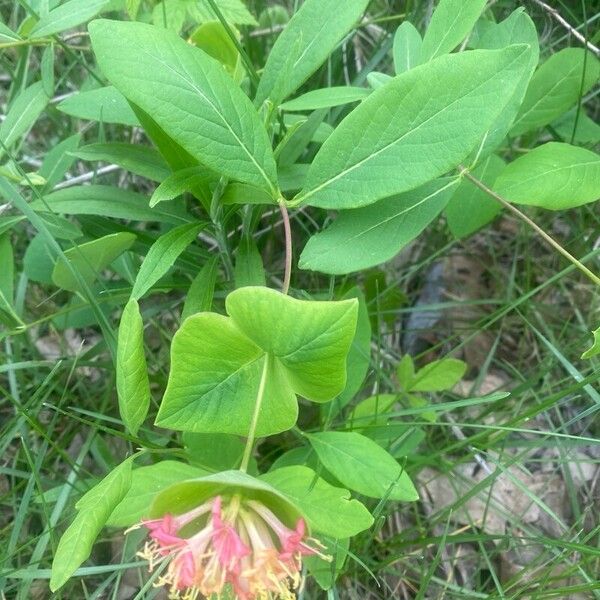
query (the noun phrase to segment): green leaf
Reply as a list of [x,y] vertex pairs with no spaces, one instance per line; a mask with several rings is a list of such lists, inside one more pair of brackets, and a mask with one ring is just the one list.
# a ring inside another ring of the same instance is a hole
[[325,590],[332,589],[345,564],[348,553],[350,543],[350,539],[337,540],[326,537],[320,537],[319,542],[324,545],[322,553],[326,556],[333,557],[332,561],[322,559],[315,555],[311,555],[303,557],[303,562],[307,567],[309,572],[321,588]]
[[394,79],[392,76],[387,74],[375,71],[371,71],[367,76],[367,81],[371,88],[375,90],[380,88]]
[[367,97],[372,91],[366,88],[347,86],[341,86],[314,90],[308,92],[294,99],[280,105],[280,109],[290,112],[310,111],[325,108],[335,107],[360,101]]
[[384,426],[388,421],[388,417],[386,414],[389,410],[397,401],[397,395],[393,394],[378,394],[361,401],[354,409],[350,415],[349,421],[353,430],[368,435],[370,428],[377,426]]
[[421,62],[426,62],[452,51],[468,36],[476,22],[479,18],[486,4],[486,0],[440,0],[433,14],[424,36],[421,51]]
[[235,287],[239,288],[247,286],[266,286],[266,278],[262,258],[254,240],[251,236],[244,235],[241,239],[237,250],[234,273]]
[[587,359],[591,358],[600,354],[600,327],[592,332],[593,338],[593,342],[591,347],[586,351],[582,354],[581,359]]
[[4,323],[9,327],[17,327],[24,324],[17,314],[14,307],[14,258],[12,245],[10,239],[10,234],[0,234],[0,263],[3,267],[0,271],[0,322]]
[[370,527],[373,523],[373,518],[364,505],[355,499],[351,499],[348,490],[332,486],[322,479],[312,470],[304,466],[291,466],[278,469],[261,476],[261,480],[265,481],[278,490],[298,506],[306,518],[313,533],[319,533],[340,539],[351,537]]
[[528,86],[539,59],[539,42],[535,25],[529,16],[521,8],[516,10],[506,19],[500,23],[491,25],[482,37],[477,47],[484,49],[500,49],[513,44],[529,44],[528,52],[529,62],[512,97],[487,133],[481,147],[476,149],[473,160],[485,158],[501,144],[506,137],[521,106]]
[[58,261],[55,265],[52,274],[52,281],[59,287],[74,292],[82,290],[79,282],[74,276],[72,272],[73,267],[84,280],[88,284],[92,283],[100,274],[102,270],[112,263],[115,259],[132,246],[136,238],[135,234],[124,232],[108,235],[73,247],[65,251],[65,256],[69,261],[71,268],[62,261]]
[[[467,179],[463,178],[450,199],[445,210],[447,224],[453,236],[458,239],[469,236],[492,221],[502,210],[500,203],[495,200]],[[473,175],[487,186],[491,188],[499,175],[505,167],[505,163],[500,157],[492,154],[482,161],[473,171]]]
[[238,470],[230,470],[175,484],[164,490],[155,498],[150,511],[150,516],[155,519],[167,513],[176,515],[190,510],[198,506],[208,499],[220,495],[226,494],[230,496],[238,494],[245,498],[256,499],[271,509],[289,526],[295,527],[297,521],[301,516],[301,511],[294,502],[263,478],[258,479]]
[[104,9],[110,0],[69,0],[50,11],[47,15],[43,16],[33,28],[30,33],[31,38],[47,37],[73,28],[86,22],[91,19]]
[[155,464],[133,469],[131,476],[131,486],[122,500],[113,510],[107,522],[108,526],[123,528],[133,526],[144,518],[149,518],[150,508],[156,496],[165,489],[172,485],[181,481],[201,477],[208,474],[205,470],[181,462],[170,460],[165,460]]
[[[509,135],[516,136],[528,132],[548,124],[568,110],[576,104],[581,94],[585,94],[597,83],[600,76],[600,63],[591,52],[587,52],[587,60],[585,60],[585,50],[578,48],[566,48],[553,55],[540,66],[533,76],[514,124]],[[586,63],[585,75],[583,69]]]
[[245,444],[243,440],[238,436],[225,434],[195,433],[187,432],[183,434],[183,440],[191,463],[214,472],[236,469],[240,466],[244,452]]
[[194,30],[190,37],[190,42],[201,49],[224,65],[231,74],[234,74],[239,61],[239,53],[237,48],[227,31],[221,22],[217,21],[211,21],[204,23]]
[[[28,87],[21,92],[12,103],[4,119],[0,125],[0,139],[5,147],[10,147],[20,138],[28,132],[43,111],[48,102],[48,98],[45,93],[42,82],[37,82]],[[0,148],[0,156],[4,153],[2,148]]]
[[342,211],[334,222],[325,230],[310,238],[301,255],[299,263],[300,268],[332,274],[344,274],[368,268],[389,260],[418,235],[436,218],[445,207],[459,180],[446,178],[433,181],[403,194],[381,200],[374,204],[354,210]]
[[155,149],[137,144],[131,144],[119,142],[110,142],[106,143],[97,143],[86,145],[71,153],[78,158],[87,161],[102,161],[115,164],[135,174],[154,181],[164,181],[171,175],[171,171],[165,161]]
[[394,36],[393,49],[393,54],[394,68],[397,75],[410,70],[420,64],[421,60],[422,39],[420,33],[409,21],[405,21],[398,27]]
[[4,44],[11,45],[15,42],[22,40],[21,36],[10,29],[4,23],[0,22],[0,44]]
[[53,97],[55,90],[54,61],[54,45],[50,43],[44,50],[40,64],[41,78],[45,94],[49,97]]
[[551,128],[565,141],[570,141],[574,131],[575,131],[573,142],[579,144],[596,144],[600,143],[600,125],[590,118],[582,106],[579,111],[576,106],[556,120],[551,124]]
[[431,392],[442,391],[450,389],[460,381],[464,375],[467,369],[466,363],[457,359],[448,358],[434,361],[417,371],[412,381],[406,391],[417,392]]
[[155,190],[150,201],[150,206],[153,207],[162,202],[172,200],[186,192],[195,190],[197,186],[203,186],[207,188],[212,183],[218,181],[216,175],[202,166],[196,166],[187,168],[169,175]]
[[416,372],[413,358],[409,354],[405,354],[400,361],[397,367],[397,375],[400,386],[405,390],[409,390],[414,380],[415,374]]
[[262,187],[275,193],[277,185],[276,168],[269,139],[260,119],[251,102],[227,74],[219,63],[201,50],[188,44],[172,32],[144,24],[99,20],[89,25],[92,44],[100,67],[108,78],[126,97],[151,115],[158,125],[181,146],[206,166],[234,179]]
[[278,105],[305,82],[325,61],[365,11],[369,0],[355,0],[341,3],[337,0],[306,0],[294,15],[276,41],[269,55],[261,78],[256,97],[256,103],[260,105],[269,99],[274,105]]
[[[229,23],[237,25],[257,25],[257,22],[241,0],[218,0],[217,5],[222,15]],[[215,13],[207,0],[197,0],[194,2],[188,2],[188,10],[191,17],[199,22],[215,21],[219,18]]]
[[45,196],[44,201],[35,200],[32,204],[33,208],[38,211],[46,211],[49,207],[54,212],[73,215],[94,215],[139,221],[163,222],[180,225],[188,220],[169,209],[164,208],[149,208],[147,199],[140,194],[111,186],[91,185],[61,189]]
[[247,436],[254,411],[262,375],[267,376],[257,428],[257,436],[265,436],[287,430],[293,426],[297,417],[296,393],[316,402],[329,401],[344,388],[346,378],[345,363],[356,325],[357,301],[351,300],[340,302],[316,302],[296,300],[268,288],[246,287],[233,292],[226,298],[227,317],[211,313],[201,313],[187,318],[174,337],[171,352],[171,373],[157,419],[157,425],[187,431],[229,433]]
[[10,234],[2,234],[0,237],[0,264],[2,265],[2,269],[0,269],[0,292],[11,305],[14,297],[14,261],[13,250],[10,238]]
[[192,282],[185,299],[184,306],[182,311],[181,320],[183,321],[193,314],[211,310],[218,269],[218,257],[214,257],[205,264]]
[[231,182],[226,187],[220,200],[224,205],[241,204],[275,204],[275,201],[271,195],[263,189],[247,184],[236,182]]
[[120,415],[125,426],[133,435],[137,435],[138,430],[147,416],[151,398],[147,366],[144,351],[143,322],[136,298],[131,298],[126,305],[121,317],[118,336],[116,375],[116,382]]
[[127,493],[131,484],[131,471],[134,457],[130,457],[122,463],[80,499],[76,506],[79,511],[74,520],[61,538],[54,557],[50,582],[50,589],[54,592],[65,584],[75,571],[89,556],[95,540],[116,506],[120,503]]
[[162,0],[155,5],[152,14],[152,21],[154,25],[168,29],[178,33],[180,32],[186,19],[188,2],[185,0]]
[[294,199],[294,203],[302,203],[327,208],[356,208],[416,187],[445,173],[463,160],[480,140],[511,97],[527,63],[527,47],[514,46],[500,51],[476,50],[443,57],[399,75],[386,85],[375,91],[344,119],[323,145],[311,165],[304,190]]
[[123,95],[113,85],[101,88],[80,92],[65,99],[57,105],[57,109],[66,114],[81,119],[133,126],[140,126],[139,120]]
[[50,149],[45,156],[38,173],[47,181],[43,189],[43,193],[47,193],[53,189],[55,185],[61,181],[76,159],[71,153],[77,149],[82,136],[78,133],[67,138]]
[[567,144],[551,142],[538,147],[506,166],[495,182],[494,189],[499,195],[514,203],[536,206],[551,210],[564,210],[592,202],[600,198],[600,155],[585,149]]
[[345,486],[368,497],[381,498],[403,501],[418,501],[418,494],[408,475],[393,457],[380,446],[368,438],[356,432],[338,432],[329,431],[313,434],[306,434],[324,467]]
[[125,0],[125,5],[127,13],[131,20],[136,20],[138,15],[139,10],[141,6],[142,0]]
[[[359,288],[355,287],[350,290],[344,295],[343,299],[357,298],[358,302],[357,327],[346,361],[346,366],[347,378],[345,388],[338,396],[336,400],[336,406],[340,408],[344,406],[359,392],[368,370],[370,364],[371,350],[371,328],[368,310],[366,300]],[[328,411],[328,406],[323,408]]]
[[131,297],[139,300],[143,296],[170,270],[178,257],[193,241],[201,230],[205,227],[205,223],[190,223],[175,228],[159,237],[150,249],[143,262],[134,284]]

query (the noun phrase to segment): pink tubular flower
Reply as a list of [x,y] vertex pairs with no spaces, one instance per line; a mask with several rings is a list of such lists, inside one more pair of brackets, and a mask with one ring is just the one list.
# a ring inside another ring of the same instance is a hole
[[[194,600],[214,597],[219,598],[228,590],[236,600],[294,600],[295,590],[299,587],[302,556],[316,554],[326,559],[319,550],[320,543],[306,537],[305,522],[299,518],[295,529],[290,529],[266,506],[255,500],[242,500],[238,495],[228,499],[217,496],[188,512],[178,516],[166,515],[159,519],[141,522],[149,531],[149,538],[140,556],[148,560],[151,572],[158,563],[168,562],[165,572],[154,584],[169,586],[170,598],[184,600]],[[187,537],[181,534],[185,528]]]

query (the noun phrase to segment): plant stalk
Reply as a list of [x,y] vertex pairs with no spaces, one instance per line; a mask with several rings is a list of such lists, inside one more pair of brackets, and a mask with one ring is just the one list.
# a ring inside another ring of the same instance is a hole
[[292,242],[290,221],[287,207],[284,200],[280,200],[279,205],[283,221],[285,240],[285,265],[284,278],[282,288],[282,293],[287,295],[289,291],[291,277],[292,259]]
[[257,394],[256,401],[247,439],[242,460],[240,467],[240,471],[247,472],[249,463],[252,453],[256,436],[256,430],[264,396],[270,360],[270,356],[267,352],[265,356],[263,368]]
[[464,176],[476,186],[498,202],[504,207],[513,213],[521,220],[528,224],[533,229],[550,245],[568,260],[598,286],[600,286],[600,278],[580,261],[570,253],[523,212],[488,187],[481,181],[472,175],[467,168],[460,166],[461,177]]

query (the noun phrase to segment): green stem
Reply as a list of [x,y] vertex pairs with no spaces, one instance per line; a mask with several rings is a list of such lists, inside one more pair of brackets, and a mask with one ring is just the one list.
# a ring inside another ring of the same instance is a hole
[[255,406],[243,456],[240,468],[241,472],[247,472],[248,465],[251,457],[255,439],[257,426],[263,401],[270,361],[270,356],[267,352],[265,356],[263,368],[257,394]]
[[561,254],[598,286],[600,286],[600,278],[588,268],[580,261],[572,255],[530,218],[511,203],[486,186],[485,184],[471,174],[467,168],[460,166],[461,175],[465,177],[476,186],[498,202],[504,207],[510,211],[536,231],[544,240]]

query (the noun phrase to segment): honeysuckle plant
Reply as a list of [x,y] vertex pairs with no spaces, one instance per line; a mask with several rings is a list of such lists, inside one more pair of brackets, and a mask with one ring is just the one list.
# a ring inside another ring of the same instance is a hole
[[[310,238],[298,259],[300,269],[343,276],[372,267],[391,258],[443,213],[455,236],[467,236],[507,209],[523,219],[597,284],[598,277],[545,233],[515,205],[558,210],[589,203],[600,195],[600,157],[589,149],[563,141],[542,144],[507,165],[501,154],[502,143],[556,121],[599,79],[599,62],[582,48],[559,51],[540,66],[536,28],[522,9],[497,24],[483,1],[441,0],[424,35],[408,22],[401,23],[392,42],[394,74],[370,73],[368,87],[349,86],[299,91],[360,22],[369,0],[305,0],[287,23],[258,72],[245,51],[237,28],[255,22],[242,3],[209,0],[194,12],[185,0],[151,3],[153,24],[145,23],[142,2],[127,2],[131,21],[97,19],[88,24],[91,44],[104,85],[63,101],[58,109],[101,121],[142,128],[155,147],[102,143],[79,147],[79,139],[69,140],[68,152],[84,160],[108,160],[159,182],[150,200],[133,192],[97,185],[44,192],[29,205],[6,178],[0,179],[1,191],[48,237],[48,226],[39,213],[88,214],[159,223],[162,229],[129,283],[116,337],[104,312],[95,314],[114,360],[120,416],[128,438],[139,450],[78,499],[76,516],[57,545],[50,588],[58,591],[85,561],[103,527],[119,528],[133,537],[143,531],[139,552],[155,585],[165,586],[172,598],[294,599],[307,571],[327,590],[343,569],[352,538],[371,527],[383,502],[415,502],[419,497],[406,469],[406,445],[399,450],[379,411],[406,397],[413,411],[434,422],[436,409],[417,393],[447,390],[464,374],[464,364],[445,360],[416,372],[410,358],[399,364],[400,392],[354,402],[366,374],[370,349],[370,321],[360,289],[331,286],[329,297],[315,297],[293,286],[291,210],[335,210],[333,222]],[[195,271],[172,343],[170,374],[157,411],[154,406],[143,339],[144,323],[140,303],[160,287],[184,255]],[[86,300],[98,274],[140,241],[137,231],[112,231],[66,250],[55,244],[54,284]],[[267,281],[253,236],[258,216],[272,209],[282,214],[284,276]],[[265,468],[256,462],[256,447],[266,439],[290,431],[297,443]],[[53,36],[52,11],[31,28],[31,35]],[[208,232],[219,253],[208,259],[195,242]],[[299,411],[313,412],[317,404],[318,427],[299,428]],[[231,215],[240,215],[242,230],[234,266],[231,239],[238,239]],[[185,40],[179,33],[189,18],[205,22]],[[343,116],[334,129],[324,120],[331,109]],[[0,296],[3,319],[15,320],[5,297]],[[224,302],[214,302],[215,281],[219,280]],[[180,199],[192,198],[190,211]]]

